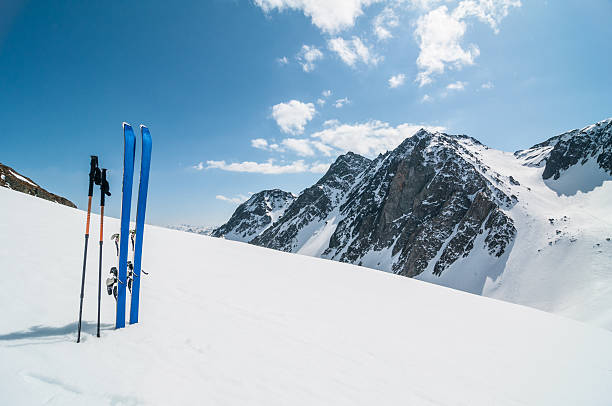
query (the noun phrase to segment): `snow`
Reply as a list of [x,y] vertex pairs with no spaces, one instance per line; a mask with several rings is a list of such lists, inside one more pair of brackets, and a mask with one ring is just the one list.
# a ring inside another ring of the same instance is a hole
[[612,183],[612,175],[601,168],[595,158],[589,158],[585,164],[579,163],[570,167],[561,173],[559,179],[555,179],[551,178],[544,181],[547,186],[559,195],[571,196],[580,192],[587,193],[598,187],[602,187],[605,182]]
[[17,178],[33,186],[38,187],[38,185],[26,178],[15,172],[11,170],[9,170],[12,175]]
[[[5,289],[0,297],[0,307],[6,310],[0,320],[0,386],[3,404],[95,405],[120,404],[166,405],[171,404],[265,405],[460,405],[609,405],[612,400],[612,333],[539,311],[361,267],[265,249],[245,244],[146,225],[143,266],[150,274],[142,282],[140,324],[114,331],[114,300],[104,293],[102,304],[102,338],[95,338],[98,251],[90,244],[84,308],[84,332],[81,345],[75,343],[85,213],[3,188],[0,192],[0,250],[0,270]],[[118,219],[105,219],[104,276],[117,259],[109,236],[119,230]],[[91,241],[97,241],[98,216],[93,215]]]
[[[468,146],[488,166],[507,176],[513,176],[521,185],[503,185],[518,197],[518,203],[505,211],[513,220],[518,231],[514,242],[499,259],[489,255],[484,246],[484,233],[473,242],[475,248],[467,258],[461,258],[439,277],[432,274],[431,269],[419,275],[418,279],[539,309],[583,321],[612,330],[612,273],[609,268],[612,263],[612,241],[605,238],[612,238],[612,218],[609,213],[612,202],[612,181],[593,176],[595,172],[591,161],[584,165],[579,164],[562,173],[558,181],[542,180],[543,168],[524,164],[534,162],[531,154],[520,154],[517,159],[513,154],[477,146]],[[576,190],[581,181],[584,192]],[[596,186],[590,185],[587,180],[595,181]]]
[[[319,229],[313,232],[308,240],[302,244],[300,248],[296,252],[299,254],[314,256],[320,256],[329,246],[330,239],[337,227],[338,223],[337,219],[338,215],[338,209],[336,208]],[[320,222],[313,222],[304,228],[304,233],[300,232],[300,234],[308,233],[313,226],[321,226]]]

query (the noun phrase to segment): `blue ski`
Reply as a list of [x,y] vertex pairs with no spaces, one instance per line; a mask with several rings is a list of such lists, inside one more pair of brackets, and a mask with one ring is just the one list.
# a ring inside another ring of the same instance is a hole
[[136,229],[134,255],[134,264],[131,301],[130,314],[130,324],[138,323],[139,299],[139,291],[141,275],[142,253],[143,238],[145,222],[145,216],[149,177],[150,164],[151,160],[152,139],[148,128],[141,124],[142,152],[140,178],[136,220]]
[[124,137],[124,165],[122,195],[121,221],[120,232],[119,260],[118,279],[117,311],[116,318],[116,328],[121,328],[125,327],[126,300],[127,263],[129,244],[129,232],[132,190],[135,153],[135,136],[131,126],[127,123],[123,123]]

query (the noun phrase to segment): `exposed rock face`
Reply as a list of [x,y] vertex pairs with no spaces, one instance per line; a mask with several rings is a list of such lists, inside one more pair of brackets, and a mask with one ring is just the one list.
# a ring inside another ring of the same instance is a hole
[[277,189],[265,190],[253,195],[244,203],[239,206],[233,214],[227,223],[212,231],[211,235],[215,237],[222,237],[239,241],[250,241],[259,235],[280,218],[281,218],[286,210],[296,198],[292,193],[287,192]]
[[[512,220],[501,210],[513,204],[513,199],[496,187],[500,176],[492,172],[484,176],[487,170],[465,146],[480,143],[468,137],[434,134],[422,130],[393,150],[372,161],[351,153],[339,157],[324,177],[312,187],[305,190],[289,208],[283,218],[251,242],[255,244],[285,251],[306,253],[346,262],[361,264],[413,277],[424,271],[431,261],[436,273],[440,273],[461,256],[469,254],[478,235],[485,233],[485,247],[491,255],[500,256],[516,233]],[[312,238],[319,238],[317,244],[313,249]]]
[[74,203],[65,198],[49,192],[37,184],[29,178],[22,175],[10,167],[0,164],[0,186],[35,196],[47,200],[75,208],[77,207]]
[[[498,207],[510,207],[512,200],[497,188],[478,169],[479,161],[462,144],[478,142],[467,137],[442,134],[432,134],[422,130],[402,143],[397,149],[378,158],[364,177],[360,185],[354,188],[341,208],[343,219],[336,229],[324,256],[345,262],[360,263],[367,257],[384,257],[383,252],[387,250],[393,260],[384,260],[394,273],[412,277],[422,273],[435,257],[434,272],[439,274],[461,256],[469,254],[477,235],[484,232],[491,241],[489,251],[493,251],[493,245],[497,244],[496,254],[501,254],[516,232],[511,221]],[[492,217],[502,218],[506,221],[489,222],[487,228],[487,220]]]
[[600,168],[612,176],[612,117],[579,130],[573,130],[551,138],[526,150],[515,152],[518,157],[527,158],[527,163],[536,166],[545,166],[542,175],[543,179],[559,179],[562,172],[579,163],[583,165],[590,159],[595,159]]

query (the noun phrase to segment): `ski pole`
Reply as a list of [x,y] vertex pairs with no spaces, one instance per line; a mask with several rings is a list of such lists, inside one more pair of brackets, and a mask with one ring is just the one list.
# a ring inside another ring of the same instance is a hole
[[106,178],[106,173],[107,169],[102,169],[102,172],[100,186],[101,191],[100,210],[100,218],[99,253],[99,274],[98,297],[97,330],[97,337],[100,337],[100,320],[101,298],[102,260],[103,242],[103,224],[104,214],[105,200],[105,196],[110,196],[111,194],[109,191],[109,184]]
[[90,165],[88,199],[88,203],[85,238],[84,254],[82,274],[82,279],[80,295],[80,302],[78,328],[77,343],[80,343],[80,338],[82,318],[82,313],[84,293],[84,285],[85,281],[86,265],[90,223],[91,205],[92,200],[94,183],[99,185],[100,179],[100,171],[98,167],[98,156],[91,156]]

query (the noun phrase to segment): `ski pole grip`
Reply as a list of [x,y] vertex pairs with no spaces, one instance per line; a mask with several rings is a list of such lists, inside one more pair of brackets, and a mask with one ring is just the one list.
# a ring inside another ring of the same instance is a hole
[[90,158],[90,164],[89,183],[88,196],[93,196],[93,189],[96,172],[98,169],[98,157],[92,155]]
[[107,169],[103,168],[102,171],[102,176],[100,188],[101,188],[101,204],[100,202],[101,207],[105,207],[105,196],[108,195],[110,196],[109,187],[109,185],[106,179],[106,173]]

